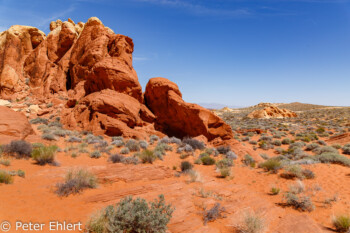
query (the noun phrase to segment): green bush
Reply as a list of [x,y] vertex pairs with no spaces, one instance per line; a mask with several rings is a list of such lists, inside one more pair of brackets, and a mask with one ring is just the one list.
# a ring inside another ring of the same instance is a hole
[[205,157],[204,155],[201,159],[202,164],[205,165],[211,165],[215,164],[215,159],[207,155]]
[[131,140],[128,140],[125,146],[131,151],[133,152],[138,151],[140,151],[140,147],[139,143],[135,140],[133,139],[129,139]]
[[220,159],[217,163],[216,161],[216,167],[220,169],[233,166],[233,164],[234,164],[232,159],[229,159],[225,158],[221,160]]
[[85,189],[90,188],[96,188],[97,186],[97,181],[96,177],[92,174],[85,170],[81,169],[82,170],[74,171],[69,171],[66,176],[65,181],[64,183],[59,183],[55,186],[57,187],[56,193],[60,196],[67,196],[70,194],[75,194],[80,192]]
[[13,183],[13,176],[10,175],[7,171],[1,170],[0,171],[0,183],[11,184]]
[[314,156],[314,159],[323,163],[327,163],[338,164],[346,166],[350,166],[350,159],[344,156],[337,153],[325,153],[318,155]]
[[295,194],[291,192],[287,192],[285,195],[286,203],[287,205],[292,206],[296,209],[299,210],[304,211],[308,211],[310,212],[314,210],[315,208],[314,204],[312,202],[311,198],[307,196],[298,196]]
[[301,166],[297,164],[295,165],[290,165],[286,167],[284,172],[281,175],[281,177],[288,179],[292,179],[296,178],[300,179],[304,179],[303,170]]
[[53,134],[47,133],[43,133],[45,134],[42,134],[41,138],[45,140],[47,140],[51,141],[56,140],[55,136]]
[[190,162],[186,161],[181,162],[181,166],[180,164],[181,170],[182,172],[186,172],[192,169],[193,167],[193,166]]
[[283,167],[281,162],[278,159],[272,158],[270,159],[269,159],[264,162],[259,164],[259,167],[264,169],[265,171],[274,172],[272,173],[277,173],[279,169],[281,169]]
[[271,193],[271,195],[278,195],[280,192],[280,188],[276,187],[272,187],[270,191]]
[[242,161],[246,166],[255,167],[256,163],[256,162],[253,158],[253,157],[248,154],[246,154],[242,160]]
[[37,164],[42,165],[49,164],[53,164],[55,160],[55,155],[58,148],[57,146],[53,145],[51,146],[46,146],[34,148],[34,149],[32,152],[32,156],[33,160],[35,160]]
[[100,158],[101,156],[101,152],[96,150],[96,151],[91,152],[89,156],[91,157],[89,158]]
[[332,222],[338,233],[339,232],[348,232],[350,228],[350,216],[346,215],[341,215],[334,217],[332,220]]
[[167,229],[167,225],[171,218],[174,210],[171,206],[166,204],[163,195],[160,195],[158,201],[157,199],[153,202],[147,203],[145,199],[139,198],[134,199],[130,196],[123,199],[117,204],[114,206],[109,206],[103,210],[101,214],[89,221],[88,226],[87,225],[88,232],[95,232],[112,233],[117,232],[142,233],[165,233]]
[[155,151],[149,150],[145,149],[147,150],[142,151],[139,156],[140,159],[142,163],[148,163],[152,164],[157,158],[157,157],[154,152]]
[[231,168],[229,167],[224,167],[219,169],[220,175],[221,177],[225,178],[231,176]]

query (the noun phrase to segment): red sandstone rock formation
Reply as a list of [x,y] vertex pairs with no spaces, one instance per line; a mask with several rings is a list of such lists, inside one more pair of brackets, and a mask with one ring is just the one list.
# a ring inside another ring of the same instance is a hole
[[[12,94],[19,90],[30,90],[33,95],[42,102],[54,94],[69,97],[62,112],[62,122],[69,128],[93,131],[97,134],[106,134],[112,136],[122,135],[126,137],[143,138],[150,134],[164,135],[162,133],[179,137],[192,136],[190,137],[205,136],[210,142],[214,139],[225,140],[232,140],[233,136],[231,128],[218,117],[210,111],[197,105],[184,102],[180,91],[176,84],[164,78],[151,79],[147,86],[145,96],[147,100],[145,104],[138,77],[132,65],[132,55],[134,48],[133,40],[125,35],[116,34],[110,29],[104,26],[98,18],[92,17],[85,24],[81,23],[76,24],[71,20],[64,22],[58,20],[50,24],[51,31],[46,38],[44,34],[37,29],[30,27],[15,26],[0,35],[0,61],[3,65],[0,69],[0,86],[2,94]],[[27,87],[24,82],[25,77],[29,80]]]
[[250,118],[261,118],[265,119],[276,118],[284,118],[297,117],[297,115],[296,113],[286,109],[281,109],[275,106],[270,106],[268,107],[263,108],[265,109],[256,110],[250,113],[247,117]]
[[22,113],[16,112],[7,107],[1,106],[0,107],[0,140],[2,143],[6,143],[12,140],[19,139],[25,139],[27,136],[35,134],[31,126],[26,117]]
[[219,137],[226,140],[233,138],[232,130],[228,125],[217,116],[207,109],[195,104],[186,103],[182,98],[182,95],[177,85],[165,78],[153,78],[147,83],[145,94],[145,100],[147,105],[156,116],[156,128],[169,135],[180,137],[190,136],[193,137],[203,135],[208,138],[209,141]]
[[25,60],[28,55],[34,48],[38,47],[41,42],[45,39],[45,34],[41,31],[34,27],[14,25],[7,30],[0,34],[0,93],[3,98],[15,98],[20,92],[24,90],[26,86],[25,82],[25,78],[23,74],[23,65]]

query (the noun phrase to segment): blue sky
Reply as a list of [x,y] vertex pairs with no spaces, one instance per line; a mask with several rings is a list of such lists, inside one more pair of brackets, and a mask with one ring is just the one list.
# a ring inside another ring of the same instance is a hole
[[132,37],[135,44],[134,65],[143,89],[150,77],[166,77],[178,84],[186,101],[200,103],[221,103],[226,105],[243,106],[252,105],[262,102],[301,102],[331,105],[343,105],[350,106],[350,0],[174,0],[73,0],[69,1],[29,0],[18,1],[14,0],[0,0],[0,31],[5,30],[13,24],[36,26],[48,34],[50,21],[60,18],[66,20],[69,16],[76,22],[81,21],[85,22],[90,16],[97,16],[106,25],[116,32]]

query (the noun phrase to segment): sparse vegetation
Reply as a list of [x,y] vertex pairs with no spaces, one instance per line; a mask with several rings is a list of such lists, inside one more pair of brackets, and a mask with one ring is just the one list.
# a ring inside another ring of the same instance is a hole
[[204,224],[206,224],[208,222],[214,221],[219,218],[223,217],[223,214],[222,214],[225,210],[225,208],[221,206],[221,204],[220,203],[216,203],[212,208],[208,210],[204,210],[203,216]]
[[7,154],[7,155],[16,157],[17,158],[28,158],[31,156],[32,150],[32,145],[29,143],[25,141],[21,140],[16,140],[18,141],[12,141],[8,144],[3,146],[2,149],[3,153]]
[[190,162],[186,161],[182,161],[180,167],[182,172],[187,172],[193,168],[193,166]]
[[332,220],[333,225],[335,228],[337,232],[339,232],[344,233],[349,231],[350,229],[350,216],[348,215],[341,215],[337,216],[334,216]]
[[53,145],[51,146],[45,146],[34,148],[34,150],[32,152],[32,156],[33,160],[35,160],[37,164],[41,165],[50,164],[55,164],[55,155],[58,148],[57,146]]
[[147,149],[143,151],[142,151],[139,156],[140,159],[142,163],[148,163],[152,164],[157,158],[157,156],[153,153],[155,152],[151,150],[147,150]]
[[160,195],[159,198],[151,202],[147,203],[145,199],[139,198],[134,199],[130,196],[123,199],[117,204],[114,206],[109,206],[102,211],[101,213],[90,220],[87,227],[88,232],[130,232],[165,233],[167,229],[167,225],[171,218],[174,210],[171,206],[165,203],[164,195]]
[[56,192],[59,196],[67,196],[71,194],[76,194],[81,192],[85,189],[91,188],[89,189],[96,188],[97,186],[97,178],[92,174],[86,170],[82,170],[73,171],[69,171],[66,176],[65,181],[64,183],[58,183],[56,186],[57,189]]
[[1,170],[0,171],[0,183],[8,184],[12,184],[13,182],[13,176],[8,173],[7,171]]

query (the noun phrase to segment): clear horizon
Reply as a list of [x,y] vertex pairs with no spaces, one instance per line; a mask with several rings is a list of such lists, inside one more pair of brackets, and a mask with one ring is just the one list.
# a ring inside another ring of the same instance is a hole
[[0,31],[6,30],[12,25],[18,24],[37,27],[48,34],[50,22],[58,19],[65,20],[71,18],[76,22],[86,22],[89,17],[96,16],[116,33],[127,35],[134,40],[135,46],[133,63],[143,89],[151,77],[165,77],[178,84],[185,101],[196,103],[217,103],[230,106],[245,106],[254,105],[260,102],[284,103],[295,102],[339,106],[350,106],[350,1],[346,0],[221,0],[189,1],[179,0],[106,0],[42,1],[16,1],[0,0]]

